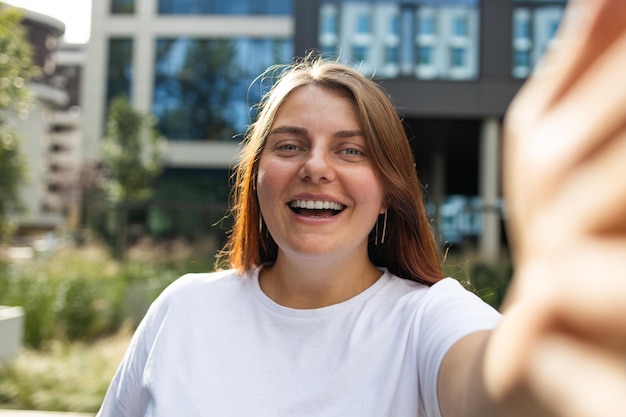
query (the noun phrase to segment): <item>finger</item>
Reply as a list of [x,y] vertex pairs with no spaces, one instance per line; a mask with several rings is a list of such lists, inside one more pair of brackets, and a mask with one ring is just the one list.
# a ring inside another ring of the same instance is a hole
[[567,248],[559,251],[559,247],[537,248],[530,261],[522,260],[515,274],[511,292],[508,296],[505,314],[523,336],[517,339],[528,339],[519,346],[511,349],[522,349],[518,354],[528,347],[525,343],[531,341],[539,334],[550,332],[566,333],[617,349],[623,348],[626,352],[626,323],[622,318],[626,316],[626,237],[604,237],[571,243],[563,242],[562,246]]
[[529,385],[533,393],[543,404],[557,416],[568,417],[616,417],[623,416],[626,409],[626,373],[624,355],[587,345],[574,339],[554,336],[539,343],[535,348],[528,367]]
[[625,114],[623,131],[594,152],[590,153],[585,160],[579,163],[558,194],[559,205],[556,209],[562,213],[560,218],[571,231],[577,233],[581,232],[599,235],[612,235],[626,233],[626,116]]
[[594,240],[589,240],[577,247],[577,251],[568,252],[569,256],[561,256],[554,266],[554,271],[559,273],[562,279],[552,279],[552,284],[549,285],[559,326],[565,330],[616,348],[626,349],[626,323],[623,319],[626,315],[626,238],[622,236],[609,238],[605,237]]
[[541,123],[530,139],[526,160],[547,171],[561,172],[567,175],[566,168],[576,164],[585,158],[606,141],[612,139],[623,126],[626,114],[626,35],[626,27],[621,37],[599,57],[594,62],[592,67],[583,73],[579,74],[576,83],[572,84],[568,90]]

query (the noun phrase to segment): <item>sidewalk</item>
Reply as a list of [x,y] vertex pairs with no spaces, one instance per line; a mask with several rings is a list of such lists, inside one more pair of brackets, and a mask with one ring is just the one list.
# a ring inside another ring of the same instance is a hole
[[4,410],[0,409],[0,417],[93,417],[92,414],[75,413],[53,412],[34,411],[22,410]]

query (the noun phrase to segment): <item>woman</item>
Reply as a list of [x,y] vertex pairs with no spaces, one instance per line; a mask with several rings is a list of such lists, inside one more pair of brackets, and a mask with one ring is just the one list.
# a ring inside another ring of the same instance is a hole
[[235,227],[222,258],[233,269],[211,274],[198,274],[180,279],[159,298],[142,324],[105,401],[101,415],[208,415],[387,416],[438,415],[437,380],[439,365],[450,346],[465,335],[493,327],[500,315],[451,279],[442,279],[438,250],[429,227],[408,140],[393,105],[375,83],[344,65],[307,59],[284,73],[262,104],[258,119],[250,128],[239,165],[235,190]]
[[[442,278],[437,250],[424,212],[421,191],[402,124],[388,98],[373,82],[342,65],[309,59],[284,72],[263,102],[259,116],[248,132],[235,182],[235,227],[220,261],[230,268],[216,273],[187,275],[170,286],[155,302],[138,329],[102,405],[99,416],[283,416],[619,416],[624,408],[626,330],[616,314],[624,312],[624,270],[626,177],[619,169],[626,157],[623,110],[624,89],[606,87],[622,81],[626,33],[617,17],[626,12],[622,0],[595,0],[581,4],[584,18],[562,36],[562,48],[547,60],[545,71],[531,81],[516,103],[507,124],[506,183],[517,272],[505,319],[450,278]],[[597,187],[599,202],[582,200],[590,186],[601,184],[607,173],[615,174],[615,188]],[[602,97],[589,120],[579,122],[584,100],[596,93]],[[554,136],[554,122],[573,140],[565,141]],[[588,291],[586,284],[591,276],[602,284],[597,291]],[[609,273],[593,274],[599,268]]]

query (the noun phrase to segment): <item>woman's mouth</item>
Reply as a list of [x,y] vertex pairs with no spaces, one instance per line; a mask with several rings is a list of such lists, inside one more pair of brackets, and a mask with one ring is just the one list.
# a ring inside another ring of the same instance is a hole
[[290,208],[298,215],[309,217],[326,218],[336,215],[342,211],[345,207],[341,204],[329,201],[309,200],[294,200],[289,203]]

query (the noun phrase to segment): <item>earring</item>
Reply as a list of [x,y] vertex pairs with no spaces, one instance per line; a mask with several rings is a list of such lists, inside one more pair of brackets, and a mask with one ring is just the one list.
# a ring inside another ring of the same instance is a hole
[[381,239],[381,244],[383,244],[385,240],[386,229],[387,223],[387,209],[384,214],[383,227]]
[[[387,209],[384,213],[383,224],[381,239],[380,243],[383,244],[385,240],[386,229],[387,223]],[[375,233],[375,245],[378,245],[379,222],[378,220],[377,220],[376,224]]]
[[[263,220],[262,216],[259,216],[259,233],[262,234],[263,232]],[[267,226],[265,228],[265,237],[268,238],[269,236],[269,232]]]

